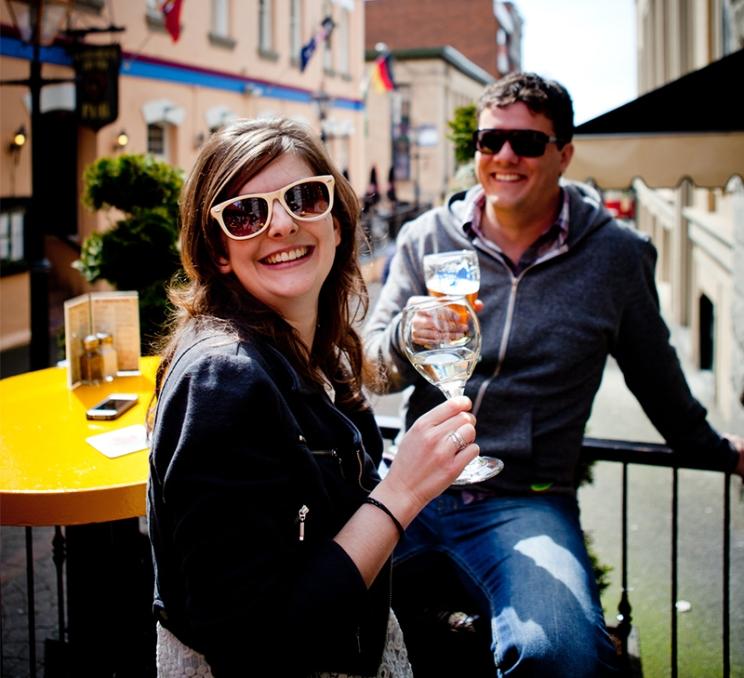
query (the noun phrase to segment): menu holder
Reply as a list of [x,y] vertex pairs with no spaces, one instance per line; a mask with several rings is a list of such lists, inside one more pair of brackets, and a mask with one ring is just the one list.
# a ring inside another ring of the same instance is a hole
[[112,335],[117,356],[117,375],[121,376],[135,374],[139,374],[140,344],[139,303],[137,291],[105,291],[89,293],[64,301],[65,344],[67,368],[67,384],[69,389],[73,389],[82,383],[80,358],[83,353],[83,340],[87,335],[105,332]]

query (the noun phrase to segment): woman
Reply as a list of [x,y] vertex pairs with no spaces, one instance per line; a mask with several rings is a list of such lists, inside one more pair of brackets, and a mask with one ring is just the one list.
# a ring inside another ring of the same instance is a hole
[[359,203],[351,187],[331,163],[317,139],[301,124],[282,119],[240,121],[213,135],[202,150],[181,195],[182,257],[188,283],[171,291],[179,314],[164,353],[156,385],[157,403],[153,425],[148,514],[156,573],[155,609],[158,620],[159,675],[180,675],[189,662],[208,664],[214,676],[311,675],[329,672],[369,676],[403,675],[400,638],[390,611],[390,555],[404,528],[429,501],[442,492],[478,452],[468,398],[450,400],[421,417],[401,443],[394,465],[381,483],[374,468],[381,455],[381,438],[361,392],[362,358],[360,340],[354,328],[356,310],[366,310],[366,292],[357,261]]

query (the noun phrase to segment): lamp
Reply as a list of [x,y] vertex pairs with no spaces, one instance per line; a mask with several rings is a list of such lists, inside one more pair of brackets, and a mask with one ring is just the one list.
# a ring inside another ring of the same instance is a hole
[[24,125],[22,125],[15,131],[9,146],[9,150],[15,153],[19,152],[25,144],[27,140],[26,130]]
[[125,149],[129,142],[129,138],[127,133],[123,128],[118,134],[115,141],[115,150],[121,150]]
[[38,133],[41,127],[41,90],[45,85],[71,81],[68,79],[42,78],[41,46],[51,44],[59,31],[70,6],[69,0],[5,0],[13,25],[22,40],[31,46],[28,79],[4,80],[1,84],[28,87],[30,93],[31,191],[24,221],[26,247],[25,255],[29,263],[30,293],[30,326],[31,330],[30,351],[30,369],[40,369],[48,366],[50,361],[49,276],[50,265],[45,254],[45,234],[39,215],[38,197],[43,191],[42,170],[45,159],[45,149],[37,142],[40,137]]
[[328,136],[326,130],[326,121],[329,109],[332,103],[332,99],[326,92],[321,83],[321,88],[311,96],[317,107],[320,129],[320,137],[323,144],[327,142]]
[[28,43],[37,43],[44,46],[52,44],[67,14],[70,4],[68,0],[6,0],[13,24],[18,31],[22,40]]

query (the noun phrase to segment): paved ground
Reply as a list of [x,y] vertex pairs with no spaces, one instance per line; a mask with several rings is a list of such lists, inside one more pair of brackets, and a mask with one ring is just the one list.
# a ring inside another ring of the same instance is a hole
[[[679,599],[687,611],[679,615],[679,678],[707,678],[721,675],[721,606],[722,476],[703,472],[681,472],[680,477],[680,560]],[[670,675],[670,519],[671,473],[663,469],[632,468],[630,476],[630,534],[629,583],[633,620],[638,625],[645,676],[654,678]],[[2,600],[2,637],[0,677],[23,678],[29,675],[27,638],[24,528],[0,528],[0,577]],[[608,618],[614,616],[620,596],[620,470],[618,464],[602,463],[595,465],[593,483],[580,489],[583,520],[601,561],[612,566],[611,584],[602,598]],[[657,441],[658,436],[626,388],[616,365],[610,362],[588,427],[589,436]],[[744,678],[744,584],[744,505],[738,480],[732,478],[731,585],[731,676]],[[52,528],[34,530],[35,585],[38,676],[43,675],[44,639],[57,637],[56,587],[51,554]],[[710,375],[687,370],[694,392],[704,403],[709,401]],[[381,414],[396,414],[399,398],[390,396],[376,399],[375,410]],[[724,431],[732,427],[711,408],[711,420]],[[678,330],[674,338],[683,347],[686,336]],[[367,273],[374,278],[375,270],[368,268]]]

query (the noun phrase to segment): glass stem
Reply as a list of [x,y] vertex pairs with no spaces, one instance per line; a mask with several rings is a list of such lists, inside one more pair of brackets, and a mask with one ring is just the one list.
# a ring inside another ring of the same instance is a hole
[[458,386],[455,384],[445,385],[443,384],[438,386],[440,390],[445,396],[448,400],[458,396],[464,395],[464,386]]

